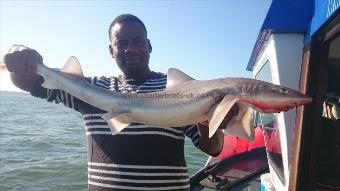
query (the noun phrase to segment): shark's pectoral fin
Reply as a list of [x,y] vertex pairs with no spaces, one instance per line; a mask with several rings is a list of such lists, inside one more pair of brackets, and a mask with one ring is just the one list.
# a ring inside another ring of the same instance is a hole
[[112,135],[114,135],[118,133],[129,125],[131,124],[128,121],[126,116],[117,116],[119,117],[112,118],[107,121],[108,124],[110,128]]
[[239,108],[239,112],[237,116],[236,116],[231,120],[229,122],[226,129],[225,130],[225,134],[230,134],[252,141],[254,140],[254,123],[252,117],[252,112],[253,110],[246,104],[242,103],[238,103]]
[[129,125],[130,125],[129,119],[127,114],[125,113],[121,113],[119,114],[115,113],[109,112],[105,114],[101,117],[108,123],[108,125],[110,128],[112,135],[114,135],[118,133]]
[[214,134],[220,125],[223,121],[225,117],[233,106],[239,99],[235,96],[226,95],[221,102],[217,105],[215,109],[211,110],[208,115],[212,116],[211,117],[211,119],[209,121],[209,138],[211,138]]

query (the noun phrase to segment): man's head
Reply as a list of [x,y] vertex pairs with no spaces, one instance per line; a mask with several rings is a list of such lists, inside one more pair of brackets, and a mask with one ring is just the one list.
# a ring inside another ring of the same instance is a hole
[[122,14],[115,18],[111,24],[109,29],[110,45],[109,44],[110,53],[123,73],[131,77],[141,77],[145,76],[151,72],[148,66],[150,54],[152,49],[149,39],[147,39],[147,31],[145,26],[141,20],[137,17],[133,15],[129,14]]

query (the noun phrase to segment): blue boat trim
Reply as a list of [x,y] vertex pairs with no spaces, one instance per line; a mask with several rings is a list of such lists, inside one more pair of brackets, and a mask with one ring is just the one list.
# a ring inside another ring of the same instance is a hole
[[247,71],[252,71],[255,64],[261,52],[269,37],[268,35],[275,33],[296,33],[305,34],[304,43],[308,43],[316,32],[325,25],[330,18],[339,12],[340,0],[273,0],[262,26],[257,39],[250,58],[247,67]]
[[269,38],[272,33],[272,31],[268,30],[261,30],[258,35],[256,42],[256,44],[254,46],[250,59],[248,63],[248,65],[246,69],[249,71],[252,71],[253,67],[255,64],[257,60],[258,55],[261,53]]

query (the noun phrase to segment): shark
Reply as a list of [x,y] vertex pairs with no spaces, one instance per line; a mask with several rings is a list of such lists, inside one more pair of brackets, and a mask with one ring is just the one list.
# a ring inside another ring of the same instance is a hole
[[81,100],[91,105],[108,112],[101,117],[108,123],[113,135],[118,133],[132,123],[138,123],[148,125],[155,127],[181,127],[208,121],[209,125],[209,137],[212,137],[234,105],[238,105],[238,112],[226,125],[225,130],[225,134],[230,134],[250,140],[254,140],[254,126],[252,116],[253,109],[265,113],[276,113],[288,111],[290,109],[312,102],[312,98],[297,91],[286,87],[258,80],[246,78],[221,78],[209,80],[196,80],[178,69],[170,68],[167,74],[167,86],[163,91],[143,93],[123,93],[112,91],[92,85],[86,81],[78,59],[72,55],[68,60],[63,68],[59,69],[52,69],[43,64],[38,64],[36,72],[44,78],[43,87],[54,89],[61,89],[71,94]]

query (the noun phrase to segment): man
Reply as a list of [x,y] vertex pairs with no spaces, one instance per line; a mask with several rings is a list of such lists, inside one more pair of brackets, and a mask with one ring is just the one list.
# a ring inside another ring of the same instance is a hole
[[[54,90],[46,89],[41,86],[43,79],[35,73],[37,63],[42,63],[43,59],[36,50],[21,46],[15,45],[5,57],[6,66],[11,73],[11,79],[17,87],[29,92],[34,96],[47,99],[47,101],[61,103],[81,113],[84,119],[88,144],[88,176],[89,190],[189,190],[189,179],[184,154],[184,136],[191,138],[194,144],[207,154],[215,156],[220,152],[223,146],[223,133],[220,129],[209,140],[207,122],[186,127],[162,128],[149,127],[142,124],[132,124],[113,137],[107,124],[101,117],[105,112],[86,103],[61,90]],[[166,75],[149,70],[149,59],[152,48],[150,41],[147,37],[147,31],[142,21],[133,15],[124,14],[117,17],[110,26],[109,31],[110,43],[109,47],[110,53],[123,73],[124,74],[117,77],[88,78],[88,82],[94,85],[114,91],[125,92],[133,92],[137,93],[159,91],[164,89],[166,85]]]

